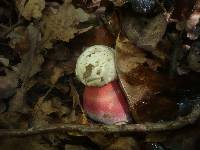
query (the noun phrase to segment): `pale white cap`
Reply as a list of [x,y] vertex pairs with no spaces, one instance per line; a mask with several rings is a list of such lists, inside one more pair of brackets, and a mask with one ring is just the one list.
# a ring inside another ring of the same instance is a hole
[[76,64],[76,70],[75,70],[77,78],[85,85],[88,86],[97,86],[99,87],[104,85],[116,79],[117,75],[115,66],[114,55],[114,49],[103,45],[95,45],[86,49],[79,57]]

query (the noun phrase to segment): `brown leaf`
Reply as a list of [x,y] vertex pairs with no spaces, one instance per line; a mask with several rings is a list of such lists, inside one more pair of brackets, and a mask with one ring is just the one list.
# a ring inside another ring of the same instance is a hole
[[119,36],[116,43],[116,60],[117,70],[121,85],[127,97],[130,109],[132,113],[133,118],[138,122],[142,122],[153,121],[153,122],[161,120],[166,120],[174,118],[176,115],[177,110],[176,103],[163,93],[167,92],[170,93],[169,87],[173,90],[173,85],[169,79],[163,74],[156,71],[155,65],[159,63],[152,59],[145,57],[145,52],[135,46],[127,39]]
[[110,145],[110,146],[105,149],[106,150],[139,150],[138,144],[137,143],[135,139],[131,137],[121,137],[117,139]]
[[[44,60],[43,56],[40,54],[38,54],[34,56],[34,60],[32,64],[31,68],[28,74],[29,74],[28,77],[31,77],[41,70],[41,65],[43,64]],[[26,65],[28,64],[26,63],[30,61],[29,55],[31,54],[29,53],[27,53],[23,55],[22,59],[22,63],[18,64],[18,66],[17,66],[21,75],[21,77],[20,75],[21,79],[23,79],[27,71]]]
[[12,99],[10,102],[10,108],[8,108],[12,111],[17,111],[25,113],[27,112],[29,108],[26,105],[26,103],[24,99],[24,95],[26,91],[27,90],[28,90],[26,86],[31,77],[37,73],[40,69],[40,67],[43,62],[43,57],[40,53],[41,49],[39,48],[40,34],[39,30],[31,23],[27,28],[27,32],[28,38],[27,40],[28,44],[28,49],[21,57],[21,64],[20,62],[17,66],[18,73],[17,71],[19,77],[22,81],[22,87],[17,90],[17,94]]
[[74,145],[66,144],[65,146],[65,150],[87,150],[89,149],[85,147],[80,145]]
[[174,9],[172,16],[173,19],[177,19],[181,21],[185,21],[187,19],[191,12],[194,4],[196,0],[189,0],[191,1],[185,0],[175,0]]
[[0,99],[4,99],[9,97],[13,95],[16,92],[18,83],[18,78],[16,73],[12,71],[6,70],[6,75],[4,76],[0,76],[0,84],[1,82],[0,87]]
[[56,12],[52,12],[51,10],[48,10],[45,14],[42,19],[41,25],[41,29],[43,36],[42,40],[44,43],[44,47],[47,48],[51,48],[54,40],[59,40],[67,42],[71,39],[74,38],[75,34],[79,34],[88,31],[91,27],[80,29],[77,27],[79,24],[79,23],[87,21],[89,17],[89,15],[85,13],[82,9],[78,8],[77,10],[71,3],[71,0],[65,0],[64,4],[60,6]]
[[136,44],[139,47],[149,51],[154,51],[157,45],[162,38],[165,33],[167,26],[167,22],[163,14],[160,14],[152,18],[139,17],[135,17],[135,16],[128,14],[130,15],[123,16],[123,25],[122,23],[123,29],[129,40]]
[[113,5],[120,6],[124,5],[127,1],[128,0],[126,0],[108,0],[111,1],[115,4]]
[[16,27],[10,34],[9,33],[7,37],[10,39],[9,43],[10,47],[16,50],[18,52],[16,53],[23,54],[28,51],[29,45],[28,37],[27,28],[24,26],[18,26],[20,27]]
[[198,42],[194,42],[191,47],[189,53],[187,60],[188,59],[189,68],[194,71],[199,72],[200,72],[200,43]]
[[24,128],[20,125],[22,122],[22,117],[19,113],[11,112],[4,112],[6,113],[2,113],[0,116],[0,128],[4,128],[8,129],[15,128]]
[[48,124],[57,123],[66,123],[70,121],[71,121],[68,115],[70,114],[71,110],[67,107],[63,105],[59,99],[55,97],[49,100],[46,100],[44,101],[41,96],[34,108],[33,121],[33,125],[34,127],[38,127],[47,126]]
[[188,33],[187,32],[187,37],[192,40],[194,40],[198,39],[199,35],[199,26],[200,12],[199,13],[200,9],[200,1],[196,1],[195,5],[194,6],[193,11],[188,19],[186,23],[186,29]]
[[[20,55],[21,59],[21,63],[17,65],[18,71],[20,75],[21,80],[22,79],[23,79],[25,75],[26,77],[27,71],[29,75],[27,76],[31,77],[35,74],[40,71],[40,67],[44,60],[42,54],[41,56],[39,46],[40,36],[41,36],[39,31],[32,23],[27,26],[28,27],[22,26],[16,27],[13,32],[12,32],[7,36],[10,38],[10,42],[9,45]],[[30,67],[29,69],[26,67]],[[34,61],[32,60],[33,58],[34,60]]]
[[40,71],[40,68],[44,60],[43,57],[40,52],[41,50],[39,46],[40,39],[41,35],[40,31],[31,23],[27,28],[26,30],[27,34],[27,38],[26,39],[22,38],[28,43],[28,45],[27,49],[25,53],[21,54],[21,59],[22,59],[21,63],[17,66],[19,71],[20,77],[23,81],[25,77],[26,78],[29,78],[33,76],[35,74]]
[[53,73],[50,80],[52,85],[54,85],[58,80],[62,75],[63,77],[63,69],[62,68],[54,67],[53,69]]
[[25,138],[4,138],[0,141],[0,145],[3,150],[28,150],[26,149],[33,150],[55,150],[57,149],[51,146],[47,143],[45,143],[45,142],[42,138],[38,137],[27,137]]
[[27,0],[29,1],[25,0],[16,0],[16,5],[20,13],[25,19],[30,20],[33,18],[36,19],[41,18],[43,9],[45,8],[45,0]]

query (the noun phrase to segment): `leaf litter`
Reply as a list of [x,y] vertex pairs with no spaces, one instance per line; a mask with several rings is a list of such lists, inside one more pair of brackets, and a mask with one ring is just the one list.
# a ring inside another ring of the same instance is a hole
[[[181,3],[177,0],[172,1],[164,0],[156,1],[154,9],[146,11],[142,4],[137,9],[135,4],[140,4],[140,0],[132,6],[133,1],[121,0],[83,0],[79,1],[73,0],[23,0],[9,1],[2,0],[0,8],[0,123],[1,148],[6,150],[19,149],[50,149],[54,150],[65,149],[104,149],[108,150],[139,149],[151,150],[156,149],[194,149],[198,149],[199,135],[199,114],[200,86],[199,74],[200,70],[199,15],[199,1],[185,1]],[[84,87],[76,78],[74,72],[77,58],[85,48],[97,44],[101,44],[115,48],[117,70],[121,86],[126,96],[133,119],[131,123],[123,126],[109,125],[103,125],[87,118],[82,105],[83,91]],[[25,138],[19,138],[15,136],[28,136]],[[149,4],[150,0],[143,2]]]

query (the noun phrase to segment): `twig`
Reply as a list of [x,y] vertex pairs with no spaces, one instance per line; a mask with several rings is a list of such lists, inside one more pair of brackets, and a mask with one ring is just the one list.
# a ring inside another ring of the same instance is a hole
[[86,125],[70,124],[58,125],[46,127],[39,128],[23,129],[0,129],[0,137],[5,137],[5,136],[9,137],[13,136],[18,137],[34,135],[52,133],[63,133],[75,131],[83,134],[92,133],[103,133],[107,134],[111,133],[134,132],[154,132],[167,131],[179,129],[184,127],[187,125],[195,123],[195,121],[199,118],[200,114],[200,112],[199,105],[195,105],[191,113],[186,116],[182,117],[178,117],[175,121],[171,121],[159,123],[151,123],[137,124],[117,125]]

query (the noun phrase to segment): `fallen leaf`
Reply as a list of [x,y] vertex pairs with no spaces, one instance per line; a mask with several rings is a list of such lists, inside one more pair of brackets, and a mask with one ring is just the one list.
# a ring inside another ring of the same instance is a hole
[[0,63],[5,66],[8,67],[9,65],[9,59],[5,58],[4,57],[0,55]]
[[200,21],[199,23],[200,15],[200,2],[198,1],[196,1],[195,6],[194,4],[193,10],[191,14],[186,23],[187,37],[192,40],[194,40],[198,39],[198,38],[200,34],[199,32],[200,28],[199,30],[200,26],[199,28]]
[[135,44],[139,47],[152,52],[154,51],[157,45],[162,38],[165,33],[167,26],[167,22],[163,14],[159,14],[156,16],[152,18],[142,17],[137,17],[129,14],[124,16],[123,15],[122,26],[124,31],[129,40]]
[[22,55],[26,52],[28,51],[29,45],[28,36],[27,27],[23,26],[18,26],[20,27],[16,27],[11,33],[6,36],[10,39],[9,44],[11,48],[15,49],[15,52],[16,50],[18,54]]
[[54,41],[59,40],[67,42],[71,39],[75,37],[75,34],[79,34],[88,31],[91,27],[84,28],[80,29],[77,27],[79,24],[79,23],[87,21],[89,19],[89,15],[79,8],[77,9],[71,4],[71,0],[65,0],[64,4],[60,6],[56,12],[53,12],[50,10],[44,14],[42,19],[41,26],[41,30],[43,35],[42,39],[45,48],[51,48],[53,44]]
[[66,144],[65,146],[65,150],[87,150],[89,149],[85,147],[80,145],[74,145]]
[[199,72],[200,72],[200,43],[198,42],[194,42],[191,47],[190,50],[189,54],[187,59],[188,59],[189,68],[194,71]]
[[[41,65],[43,64],[44,60],[43,56],[41,54],[37,54],[34,56],[34,60],[31,66],[31,68],[28,74],[29,74],[28,76],[29,78],[36,74],[37,73],[41,70]],[[23,55],[22,59],[22,63],[18,64],[17,66],[21,75],[20,76],[21,79],[23,79],[27,71],[26,64],[27,66],[27,62],[30,62],[30,53],[27,53]]]
[[128,2],[127,0],[108,0],[114,3],[114,5],[119,6],[121,6]]
[[139,150],[139,147],[135,139],[131,137],[120,137],[116,139],[110,146],[105,149],[106,150]]
[[119,35],[116,44],[116,62],[117,70],[120,82],[128,101],[130,110],[132,113],[132,115],[136,122],[146,122],[150,121],[155,122],[155,121],[172,119],[177,115],[177,109],[176,102],[172,100],[163,93],[167,92],[170,93],[169,87],[173,90],[173,85],[167,77],[163,74],[158,72],[155,66],[160,65],[157,61],[146,57],[146,53],[142,49],[138,48],[132,44],[129,40],[121,35]]
[[27,115],[26,117],[25,115],[23,116],[22,114],[14,112],[5,112],[1,114],[0,117],[0,128],[3,129],[10,129],[17,128],[19,129],[28,128],[28,118],[31,117]]
[[16,5],[20,13],[25,19],[29,20],[33,19],[31,18],[37,19],[41,18],[43,9],[45,8],[45,0],[27,0],[29,1],[25,0],[16,0]]
[[17,88],[18,84],[18,78],[17,74],[13,71],[6,70],[6,75],[4,76],[0,76],[0,94],[1,92],[0,97],[0,99],[4,99],[8,98],[16,93]]
[[27,28],[26,31],[27,33],[26,40],[24,36],[23,39],[23,40],[19,42],[21,42],[24,40],[28,43],[28,47],[25,48],[27,48],[24,53],[21,54],[21,63],[20,63],[17,65],[18,71],[19,74],[21,79],[24,80],[25,78],[29,78],[33,76],[35,74],[40,71],[40,68],[42,64],[44,61],[44,59],[41,53],[41,49],[39,46],[39,45],[41,34],[38,28],[36,27],[31,23]]
[[33,119],[33,126],[35,127],[39,127],[46,126],[53,123],[55,124],[58,123],[68,123],[71,121],[69,117],[71,111],[68,107],[63,105],[61,101],[57,98],[55,97],[49,100],[43,100],[43,98],[41,97],[36,104],[34,108]]
[[46,141],[39,137],[27,137],[25,138],[5,138],[0,141],[0,145],[3,150],[25,150],[29,149],[30,150],[54,150],[58,149],[53,147],[49,144],[44,142]]

